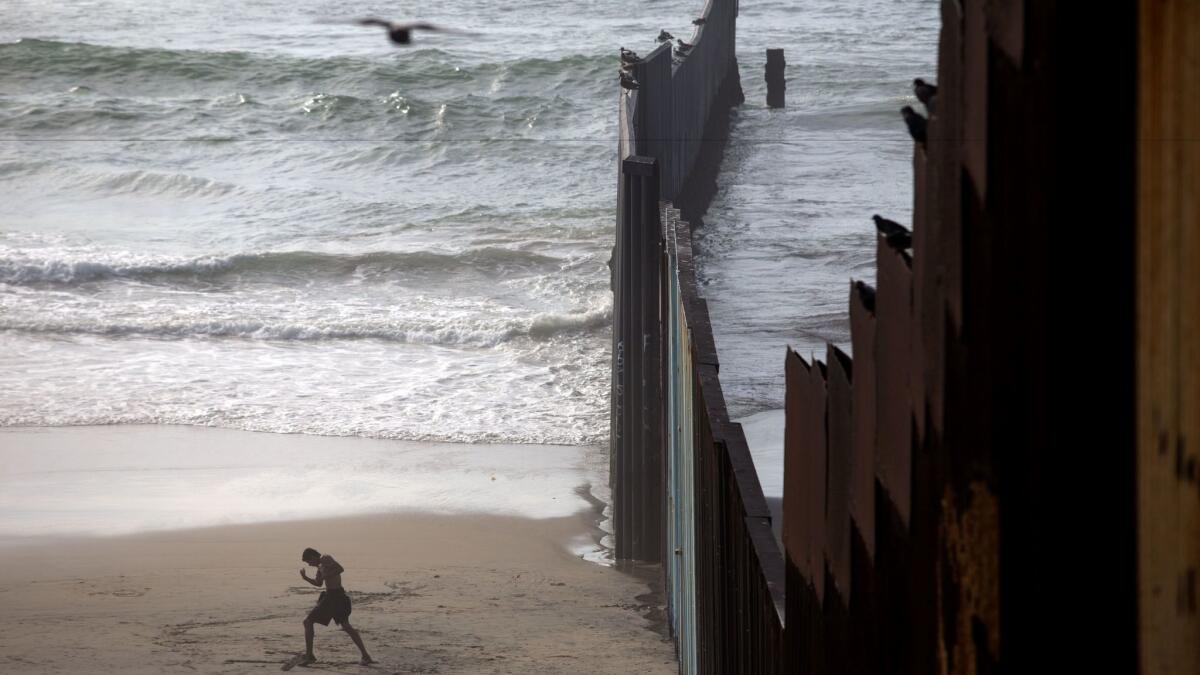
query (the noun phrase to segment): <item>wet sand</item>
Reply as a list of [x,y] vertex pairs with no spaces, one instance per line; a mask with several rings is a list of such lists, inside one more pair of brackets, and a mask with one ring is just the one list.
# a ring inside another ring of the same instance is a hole
[[[302,620],[319,592],[299,579],[300,551],[308,545],[332,554],[346,567],[344,582],[355,605],[351,618],[378,664],[370,667],[357,666],[357,650],[342,631],[317,625],[316,652],[320,662],[301,672],[373,673],[676,672],[673,649],[659,621],[661,597],[652,592],[653,570],[625,572],[581,559],[578,542],[598,537],[595,510],[544,519],[464,513],[439,514],[408,510],[395,513],[171,530],[127,535],[0,538],[0,597],[7,622],[0,634],[0,673],[275,673],[284,661],[303,650]],[[12,457],[23,452],[11,433],[0,449],[0,472],[13,479]]]

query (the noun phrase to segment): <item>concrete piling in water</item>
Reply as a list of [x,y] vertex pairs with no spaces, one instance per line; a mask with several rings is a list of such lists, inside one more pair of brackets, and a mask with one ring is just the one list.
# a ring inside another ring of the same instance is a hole
[[765,69],[765,78],[767,85],[767,106],[774,108],[781,108],[785,106],[785,92],[786,88],[784,50],[780,48],[766,50],[767,57]]

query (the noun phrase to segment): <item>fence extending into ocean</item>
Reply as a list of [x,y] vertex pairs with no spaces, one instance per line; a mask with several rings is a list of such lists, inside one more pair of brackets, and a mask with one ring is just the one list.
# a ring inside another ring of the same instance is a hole
[[782,548],[771,532],[771,519],[741,427],[728,419],[708,312],[693,275],[692,223],[704,212],[727,135],[728,110],[741,99],[734,48],[737,2],[710,0],[692,52],[674,64],[668,44],[632,68],[640,88],[621,97],[617,240],[614,255],[613,510],[617,557],[662,562],[671,624],[683,673],[787,673],[1196,672],[1200,667],[1200,476],[1195,439],[1200,437],[1200,358],[1196,358],[1200,244],[1200,159],[1192,152],[1200,126],[1199,13],[1184,0],[1068,8],[1064,3],[943,1],[937,80],[925,138],[914,143],[912,236],[877,236],[877,286],[847,280],[852,356],[829,344],[824,362],[787,351]]
[[617,243],[614,255],[614,359],[612,455],[613,511],[618,557],[662,562],[668,597],[668,613],[683,672],[773,672],[781,669],[785,575],[782,552],[772,533],[770,516],[741,426],[730,423],[718,376],[718,359],[704,301],[697,290],[691,253],[691,220],[702,215],[715,190],[717,171],[727,138],[730,108],[743,101],[735,52],[737,0],[709,0],[685,55],[667,42],[645,56],[630,69],[640,88],[621,97]]

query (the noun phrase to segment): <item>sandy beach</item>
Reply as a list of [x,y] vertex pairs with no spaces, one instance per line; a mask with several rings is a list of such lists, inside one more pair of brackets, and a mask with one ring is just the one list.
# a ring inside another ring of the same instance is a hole
[[[568,482],[546,474],[542,500],[574,504],[574,514],[540,518],[481,513],[466,493],[458,504],[447,495],[432,514],[410,506],[393,512],[114,534],[61,533],[35,537],[28,529],[37,521],[56,523],[49,496],[32,504],[44,512],[8,513],[0,543],[0,592],[9,622],[0,636],[0,671],[7,673],[274,673],[288,657],[303,650],[302,620],[318,592],[299,578],[301,549],[309,545],[334,555],[347,568],[343,579],[354,603],[352,619],[378,663],[370,667],[357,666],[357,651],[341,630],[317,626],[315,671],[349,673],[675,672],[673,649],[663,632],[654,570],[624,571],[585,560],[579,543],[599,539],[598,512],[579,485],[563,493]],[[54,473],[76,498],[63,513],[73,529],[87,528],[80,511],[114,488],[127,503],[169,509],[161,494],[148,501],[139,494],[132,467],[88,468],[85,480],[58,463],[91,445],[109,450],[167,443],[171,437],[211,447],[213,457],[231,440],[308,445],[350,463],[375,444],[356,439],[332,439],[165,427],[114,427],[110,428],[5,430],[0,435],[0,477],[7,493],[19,483],[50,491]],[[225,480],[210,467],[191,471],[209,476],[204,490],[219,496]],[[494,485],[505,468],[485,465],[481,484]],[[112,512],[105,517],[145,522],[146,514]],[[256,454],[259,471],[271,472],[270,452]],[[459,465],[447,478],[469,476],[473,470]],[[515,482],[530,472],[529,463],[508,477]],[[185,505],[205,493],[178,495]],[[254,505],[239,501],[235,518]],[[231,471],[243,478],[254,471],[244,467]],[[497,512],[513,511],[500,497]],[[99,474],[100,488],[84,490]]]

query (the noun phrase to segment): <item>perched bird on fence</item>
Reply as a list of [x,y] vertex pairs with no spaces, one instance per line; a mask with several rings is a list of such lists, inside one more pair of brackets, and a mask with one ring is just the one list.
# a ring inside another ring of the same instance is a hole
[[683,52],[687,52],[692,49],[693,45],[682,40],[676,40],[678,50]]
[[390,22],[376,18],[367,18],[356,21],[359,26],[377,26],[385,29],[390,40],[397,45],[411,45],[413,31],[424,31],[466,34],[459,31],[449,29],[423,22],[399,23]]
[[641,57],[634,52],[621,47],[620,50],[620,59],[622,64],[631,65],[641,61]]
[[674,39],[674,36],[665,30],[661,30],[656,40],[661,43],[670,41]]
[[912,247],[912,240],[911,233],[908,229],[896,222],[882,217],[877,214],[872,216],[879,233],[884,235],[885,239],[889,246],[902,250]]
[[853,284],[854,289],[858,294],[865,308],[869,311],[874,312],[875,308],[876,293],[875,288],[861,281],[855,281]]
[[625,71],[621,71],[619,80],[621,87],[627,90],[636,90],[640,88],[640,85],[634,77]]
[[706,23],[706,18],[702,17],[700,17],[693,20],[691,24],[699,26]]
[[934,98],[936,97],[938,89],[936,85],[929,84],[919,77],[913,80],[913,90],[916,97],[925,107],[930,114],[933,114]]
[[909,131],[914,141],[924,144],[927,138],[927,119],[919,114],[910,106],[905,106],[900,110]]

